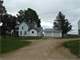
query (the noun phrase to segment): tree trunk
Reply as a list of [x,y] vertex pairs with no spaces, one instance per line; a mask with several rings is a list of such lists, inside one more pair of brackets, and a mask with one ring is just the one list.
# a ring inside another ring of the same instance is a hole
[[64,38],[64,33],[62,31],[62,38]]

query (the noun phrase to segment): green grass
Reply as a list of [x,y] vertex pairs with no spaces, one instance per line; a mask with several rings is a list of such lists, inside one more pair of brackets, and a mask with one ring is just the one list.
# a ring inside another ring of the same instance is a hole
[[72,53],[77,56],[80,57],[80,40],[73,40],[75,41],[70,41],[64,42],[64,46],[67,48],[69,48]]
[[6,53],[13,51],[15,51],[17,49],[21,48],[30,44],[32,42],[28,41],[25,41],[20,38],[16,37],[4,36],[0,38],[0,52],[1,54]]

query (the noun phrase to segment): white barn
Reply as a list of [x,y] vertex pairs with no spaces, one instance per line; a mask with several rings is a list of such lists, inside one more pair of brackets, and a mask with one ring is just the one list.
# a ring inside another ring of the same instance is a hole
[[80,21],[79,19],[78,26],[78,33],[80,36]]
[[35,23],[35,27],[29,25],[28,23],[23,22],[19,24],[18,27],[18,31],[17,29],[18,33],[18,36],[42,36],[42,28],[41,27],[37,27]]
[[59,31],[52,29],[45,29],[44,32],[44,36],[47,37],[57,37],[55,38],[59,37],[62,37],[62,35],[61,31]]

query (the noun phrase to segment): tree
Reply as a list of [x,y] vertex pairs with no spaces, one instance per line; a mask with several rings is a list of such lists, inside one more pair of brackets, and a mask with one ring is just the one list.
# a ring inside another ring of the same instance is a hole
[[0,26],[0,33],[2,36],[2,34],[4,35],[8,32],[12,32],[10,31],[15,30],[16,22],[17,18],[16,17],[9,14],[7,12],[4,6],[3,5],[3,0],[0,0],[0,23],[2,23],[2,26]]
[[5,35],[6,34],[10,34],[12,30],[15,30],[16,22],[17,18],[16,17],[9,14],[5,14],[4,16],[3,14],[1,21],[3,24],[1,27],[1,34]]
[[56,27],[57,30],[61,30],[62,32],[62,36],[63,38],[65,34],[66,35],[72,28],[72,25],[67,21],[69,20],[64,18],[66,17],[60,12],[59,12],[58,16],[57,16],[55,21],[54,24],[54,30]]
[[[0,23],[4,23],[1,21],[3,21],[3,17],[6,13],[6,10],[4,6],[3,5],[3,0],[0,0]],[[4,33],[2,34],[4,34],[6,30],[6,28],[3,24],[3,26],[0,26],[0,34]]]
[[3,0],[0,0],[0,15],[3,14],[7,13],[6,12],[6,10],[4,6],[3,5]]
[[39,28],[40,27],[41,27],[40,23],[41,23],[39,18],[36,12],[37,11],[32,10],[34,9],[29,8],[26,10],[20,10],[18,16],[17,14],[18,18],[18,21],[22,22],[23,21],[31,23],[35,22]]

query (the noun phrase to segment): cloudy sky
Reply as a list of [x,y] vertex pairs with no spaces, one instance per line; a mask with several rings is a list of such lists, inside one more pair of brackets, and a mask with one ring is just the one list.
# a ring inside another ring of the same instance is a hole
[[73,27],[72,31],[70,32],[76,34],[77,33],[77,29],[78,29],[77,23],[80,18],[80,0],[4,0],[4,4],[8,13],[15,15],[16,15],[19,10],[21,9],[25,10],[23,9],[31,8],[37,11],[38,14],[41,20],[41,24],[45,29],[45,27],[49,28],[47,27],[51,28],[53,25],[53,21],[55,20],[56,16],[57,15],[59,11],[63,11],[62,12],[66,17],[72,25]]

